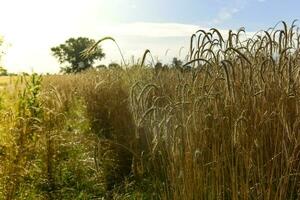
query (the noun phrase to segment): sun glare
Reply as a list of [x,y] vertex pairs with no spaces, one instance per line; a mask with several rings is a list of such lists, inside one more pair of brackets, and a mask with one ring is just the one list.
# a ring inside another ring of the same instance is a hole
[[0,33],[5,39],[6,43],[9,43],[11,47],[7,50],[7,54],[3,60],[4,64],[12,71],[17,72],[34,70],[40,72],[47,71],[54,72],[58,70],[57,63],[50,55],[50,47],[63,42],[70,37],[82,35],[92,35],[101,37],[101,33],[94,31],[103,24],[109,25],[114,23],[116,13],[110,12],[114,1],[91,0],[85,1],[74,1],[48,0],[44,1],[32,0],[25,1],[11,0],[7,0],[1,3],[0,22]]

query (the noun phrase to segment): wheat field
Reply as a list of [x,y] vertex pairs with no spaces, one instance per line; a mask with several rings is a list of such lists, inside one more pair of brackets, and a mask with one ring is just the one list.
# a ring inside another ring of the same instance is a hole
[[273,28],[245,37],[245,30],[231,31],[224,36],[214,27],[208,31],[200,30],[191,36],[190,48],[186,63],[181,68],[156,68],[145,62],[150,51],[146,51],[142,61],[123,68],[93,70],[71,75],[55,75],[43,76],[34,74],[29,77],[18,77],[13,81],[7,77],[0,78],[0,104],[0,199],[136,199],[213,200],[218,199],[273,200],[300,199],[300,117],[299,113],[300,35],[295,24],[288,25],[284,22],[280,22]]

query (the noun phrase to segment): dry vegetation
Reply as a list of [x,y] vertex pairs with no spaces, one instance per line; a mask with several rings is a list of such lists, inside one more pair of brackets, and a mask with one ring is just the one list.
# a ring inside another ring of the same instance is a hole
[[287,26],[284,22],[271,29],[259,32],[250,38],[245,38],[243,28],[236,33],[230,31],[228,37],[224,38],[215,28],[207,32],[200,30],[191,37],[189,60],[181,69],[154,69],[150,66],[137,66],[126,69],[103,69],[75,75],[32,77],[15,82],[11,89],[1,91],[0,109],[0,199],[179,199],[234,199],[251,199],[271,200],[300,199],[300,119],[299,112],[300,36],[296,25]]

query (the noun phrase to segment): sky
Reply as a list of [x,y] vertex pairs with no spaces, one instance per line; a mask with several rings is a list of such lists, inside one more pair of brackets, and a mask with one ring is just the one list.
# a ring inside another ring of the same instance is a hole
[[[133,58],[137,59],[141,57],[146,49],[150,50],[154,58],[162,62],[170,62],[173,57],[182,57],[186,54],[190,35],[200,29],[215,27],[225,31],[230,29],[235,30],[241,27],[245,27],[247,31],[252,32],[271,27],[281,20],[291,23],[295,19],[300,19],[300,0],[294,0],[25,0],[0,0],[0,34],[4,37],[6,53],[2,59],[0,65],[4,66],[10,72],[18,72],[59,73],[60,65],[51,54],[50,48],[63,43],[71,37],[88,37],[97,40],[107,36],[113,36],[118,43],[125,57],[129,60]],[[106,41],[101,45],[106,56],[100,63],[120,62],[121,57],[113,43]]]

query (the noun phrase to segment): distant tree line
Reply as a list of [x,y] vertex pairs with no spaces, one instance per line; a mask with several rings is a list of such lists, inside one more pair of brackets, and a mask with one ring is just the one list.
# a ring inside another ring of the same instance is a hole
[[[97,70],[105,69],[109,68],[110,69],[122,68],[120,64],[113,62],[108,65],[101,64],[96,66],[92,65],[97,61],[101,61],[105,56],[101,46],[97,45],[92,52],[88,54],[84,54],[85,51],[95,44],[95,40],[89,38],[83,37],[77,38],[71,38],[65,41],[66,42],[58,46],[51,48],[52,54],[54,57],[58,59],[59,63],[62,65],[61,70],[62,73],[76,73],[81,72],[88,69],[93,68]],[[183,61],[175,57],[174,57],[171,64],[163,64],[158,61],[154,66],[155,70],[160,70],[169,69],[173,68],[181,70],[189,70],[190,68],[183,65]]]
[[[95,47],[93,51],[88,54],[83,54],[86,50],[95,44],[95,40],[89,38],[83,37],[76,38],[71,38],[65,41],[65,43],[59,45],[51,48],[52,54],[58,60],[61,65],[61,73],[76,73],[81,72],[88,69],[93,68],[97,70],[105,69],[109,68],[110,69],[114,69],[121,68],[121,65],[115,62],[113,62],[108,65],[101,64],[96,66],[94,66],[95,61],[101,61],[105,56],[105,54],[100,46]],[[188,67],[183,68],[183,63],[179,58],[174,57],[171,64],[163,64],[159,61],[153,66],[157,70],[163,70],[173,68],[183,70],[188,70]],[[15,75],[15,74],[8,73],[7,69],[0,65],[0,76]],[[0,62],[4,52],[1,48],[0,48]],[[3,45],[3,40],[0,36],[0,47]]]

